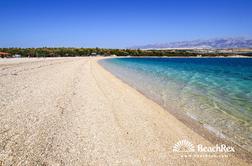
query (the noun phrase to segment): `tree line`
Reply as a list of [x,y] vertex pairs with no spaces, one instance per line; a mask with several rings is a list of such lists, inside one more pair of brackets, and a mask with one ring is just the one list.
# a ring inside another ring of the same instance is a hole
[[[118,56],[196,56],[199,54],[198,53],[187,51],[189,50],[175,50],[177,51],[171,50],[151,50],[129,49],[115,49],[93,48],[63,48],[65,47],[59,48],[49,48],[46,47],[42,48],[0,48],[0,52],[5,52],[10,54],[11,55],[21,55],[21,57],[63,57],[84,56],[95,56],[99,55],[104,56],[109,56],[113,55]],[[213,54],[205,53],[207,54],[202,54],[202,56],[228,56],[228,54]]]

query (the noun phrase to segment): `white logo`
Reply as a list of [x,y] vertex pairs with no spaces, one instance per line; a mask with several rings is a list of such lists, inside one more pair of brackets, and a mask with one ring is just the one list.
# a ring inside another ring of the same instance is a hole
[[193,153],[191,152],[208,153],[230,153],[235,152],[235,151],[234,147],[228,146],[224,144],[217,144],[214,146],[205,146],[201,144],[195,145],[195,146],[189,141],[185,139],[177,142],[173,147],[173,152],[186,152]]
[[180,140],[182,141],[178,141],[173,147],[173,152],[194,152],[195,150],[194,146],[190,141],[186,140]]

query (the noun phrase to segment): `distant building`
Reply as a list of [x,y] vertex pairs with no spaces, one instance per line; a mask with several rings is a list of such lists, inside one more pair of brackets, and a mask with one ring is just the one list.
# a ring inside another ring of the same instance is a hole
[[16,54],[11,57],[16,58],[20,58],[22,56],[18,54]]
[[0,57],[2,58],[9,57],[10,54],[9,53],[1,52],[0,53]]

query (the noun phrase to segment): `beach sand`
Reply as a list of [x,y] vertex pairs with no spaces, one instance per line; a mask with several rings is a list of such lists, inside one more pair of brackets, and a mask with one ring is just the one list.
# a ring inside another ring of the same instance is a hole
[[77,57],[75,58],[59,58],[21,59],[0,60],[0,165],[36,165],[173,165],[236,165],[250,165],[244,161],[228,153],[228,157],[180,157],[186,153],[178,152],[173,152],[172,147],[179,141],[185,139],[195,145],[200,144],[207,146],[215,146],[188,127],[163,108],[117,78],[101,67],[96,61],[102,58],[83,58]]

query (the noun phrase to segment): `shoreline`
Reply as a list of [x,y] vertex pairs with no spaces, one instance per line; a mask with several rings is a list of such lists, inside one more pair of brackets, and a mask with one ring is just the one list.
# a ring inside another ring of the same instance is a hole
[[200,144],[209,147],[215,146],[212,143],[191,129],[159,105],[113,75],[102,67],[97,61],[102,58],[92,57],[66,58],[34,62],[28,59],[26,63],[21,63],[19,59],[15,59],[16,65],[11,65],[7,68],[8,63],[0,63],[1,74],[0,85],[0,107],[1,112],[0,127],[0,163],[7,165],[102,165],[110,164],[115,165],[235,165],[250,165],[244,160],[236,157],[234,153],[216,153],[217,158],[210,156],[214,154],[196,152],[193,154],[208,154],[210,157],[192,157],[184,158],[180,152],[174,152],[173,148],[178,141],[185,139],[195,145]]
[[[97,62],[102,68],[121,81],[131,87],[138,92],[148,99],[156,103],[166,111],[172,115],[177,119],[195,132],[197,133],[209,141],[213,144],[227,144],[232,146],[235,147],[236,151],[235,156],[242,159],[249,163],[252,163],[252,153],[241,147],[233,142],[227,138],[223,138],[213,131],[212,131],[198,121],[188,115],[180,113],[173,108],[167,108],[162,105],[163,104],[158,101],[154,100],[150,97],[144,93],[128,83],[112,73],[101,65],[98,60]],[[207,57],[187,57],[188,58],[209,58]],[[212,57],[215,58],[235,58],[233,57]],[[155,58],[174,58],[172,57],[152,57]],[[181,57],[174,57],[175,58],[179,58]],[[114,58],[112,57],[107,57],[110,58]],[[144,57],[142,58],[146,58],[148,57]],[[105,59],[107,58],[103,58],[101,59]],[[119,58],[124,58],[122,57],[121,57]],[[132,57],[130,58],[135,58],[133,57]],[[181,58],[186,58],[182,57]]]
[[201,59],[208,58],[252,58],[252,56],[236,55],[231,55],[229,56],[115,56],[117,57],[110,56],[107,58],[203,58]]

